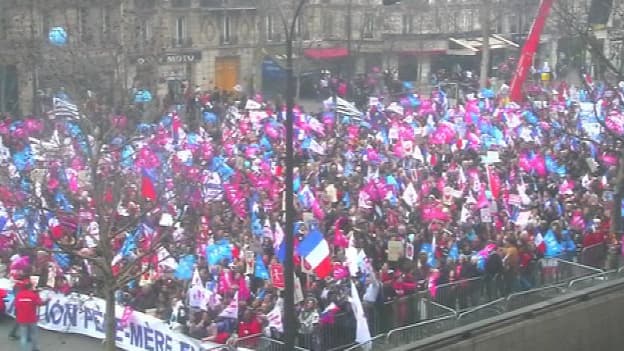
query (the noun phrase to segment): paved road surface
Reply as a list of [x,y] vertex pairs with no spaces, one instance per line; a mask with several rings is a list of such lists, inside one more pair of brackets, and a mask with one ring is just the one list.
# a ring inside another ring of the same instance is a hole
[[[102,345],[100,341],[95,339],[79,335],[57,333],[46,331],[40,328],[40,336],[39,340],[40,344],[40,351],[97,351],[102,350]],[[8,334],[12,326],[13,320],[0,322],[0,350],[5,351],[19,351],[19,342],[10,340]]]

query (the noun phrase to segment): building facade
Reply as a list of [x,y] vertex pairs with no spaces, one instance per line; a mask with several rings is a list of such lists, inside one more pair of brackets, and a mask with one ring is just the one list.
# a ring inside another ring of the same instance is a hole
[[[395,70],[399,79],[425,85],[431,82],[433,72],[478,71],[484,35],[484,13],[490,22],[488,32],[493,68],[507,57],[516,56],[529,31],[540,0],[490,0],[483,6],[485,0],[403,0],[399,5],[383,6],[381,0],[307,0],[299,19],[291,23],[297,1],[279,0],[3,0],[0,5],[0,108],[7,109],[8,101],[17,99],[22,112],[36,111],[37,95],[61,87],[83,94],[88,90],[97,94],[113,105],[130,102],[134,90],[149,90],[158,106],[182,101],[193,91],[217,88],[227,90],[284,92],[286,27],[292,24],[296,75],[299,79],[299,92],[303,96],[313,94],[313,86],[320,72],[327,70],[349,77],[374,70]],[[558,48],[558,31],[552,23],[544,37],[539,60],[549,60],[554,66],[560,55]],[[621,37],[613,24],[622,22],[617,16],[604,33],[612,33],[607,46],[611,56],[621,48]],[[67,34],[67,44],[57,45],[50,44],[49,35],[51,28],[62,28]]]

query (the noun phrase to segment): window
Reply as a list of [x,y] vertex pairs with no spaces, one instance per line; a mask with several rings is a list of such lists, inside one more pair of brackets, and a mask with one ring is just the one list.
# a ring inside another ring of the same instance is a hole
[[365,21],[363,31],[363,37],[366,38],[373,38],[374,28],[374,19],[372,15],[367,15],[365,19]]
[[266,41],[270,41],[274,40],[274,27],[273,16],[269,15],[265,17],[266,35]]
[[49,32],[52,26],[50,19],[51,19],[51,13],[46,11],[43,11],[41,15],[40,28],[40,32],[44,39],[47,41],[49,37]]
[[137,18],[134,37],[137,49],[145,49],[149,42],[151,42],[152,37],[151,28],[151,22],[147,19],[141,19]]
[[301,37],[303,31],[303,27],[301,19],[301,17],[297,17],[296,20],[294,29],[295,33],[294,32],[294,37],[298,38]]
[[473,13],[469,10],[465,10],[462,17],[461,29],[464,31],[472,31],[474,28],[474,20]]
[[171,2],[171,6],[174,8],[181,8],[190,7],[191,5],[191,0],[172,0]]
[[200,0],[200,6],[202,7],[213,8],[217,8],[222,7],[223,4],[223,0]]
[[134,0],[134,7],[137,9],[152,9],[156,6],[155,5],[156,0]]
[[402,20],[402,34],[408,34],[413,33],[413,16],[411,15],[403,15]]
[[89,27],[90,17],[89,19],[90,12],[88,8],[80,8],[77,12],[78,16],[77,21],[77,31],[81,42],[86,43],[91,43],[93,38]]
[[226,15],[223,17],[222,28],[222,43],[226,44],[231,43],[232,39],[231,34],[231,20],[230,16]]
[[183,16],[176,18],[175,27],[175,45],[180,46],[184,44],[186,37],[186,18]]
[[4,14],[0,14],[0,39],[5,40],[3,39],[7,39],[8,35],[9,27],[8,23],[7,14],[3,13]]
[[524,16],[522,18],[522,22],[521,26],[523,33],[526,33],[530,31],[531,30],[532,22],[528,17]]
[[110,9],[106,7],[102,7],[104,8],[101,8],[101,37],[103,42],[105,42],[109,40],[109,35],[111,35],[111,22]]
[[324,15],[322,18],[323,33],[325,37],[332,37],[334,34],[334,27],[333,14],[329,13],[325,13],[325,17]]
[[149,20],[145,19],[140,21],[140,35],[139,37],[142,42],[147,42],[151,40],[151,24]]
[[510,32],[515,34],[519,33],[519,17],[514,14],[509,16]]

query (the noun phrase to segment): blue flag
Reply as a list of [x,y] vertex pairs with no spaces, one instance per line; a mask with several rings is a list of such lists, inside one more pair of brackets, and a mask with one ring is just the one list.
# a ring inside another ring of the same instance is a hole
[[232,251],[228,240],[223,239],[223,240],[208,246],[206,249],[206,257],[208,264],[212,266],[220,264],[224,259],[230,261],[231,261],[232,257]]
[[261,279],[265,280],[269,280],[269,273],[266,266],[263,261],[261,255],[256,255],[256,258],[254,270],[254,276]]
[[192,278],[194,265],[196,260],[194,255],[186,255],[181,258],[179,262],[178,266],[174,274],[174,278],[181,280],[189,280]]

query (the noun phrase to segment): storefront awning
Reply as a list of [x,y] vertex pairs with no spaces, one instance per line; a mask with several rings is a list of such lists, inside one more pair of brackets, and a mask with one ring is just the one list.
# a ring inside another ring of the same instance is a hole
[[[475,38],[449,38],[449,48],[447,54],[452,55],[475,55],[482,50],[484,40],[482,36]],[[489,43],[490,49],[517,48],[521,47],[518,44],[499,35],[493,34],[489,39]]]
[[399,54],[405,56],[420,56],[437,55],[444,54],[448,51],[445,49],[425,49],[421,50],[408,50],[400,51]]
[[[262,49],[265,56],[262,65],[263,78],[264,77],[271,79],[286,79],[286,70],[287,64],[286,55],[280,50],[270,50]],[[308,58],[295,55],[293,55],[294,72],[296,75],[305,76],[316,74],[318,73],[320,69],[316,63]]]
[[343,58],[348,56],[349,52],[347,48],[341,47],[337,47],[333,48],[309,48],[304,50],[304,55],[309,58],[318,60],[329,59]]

